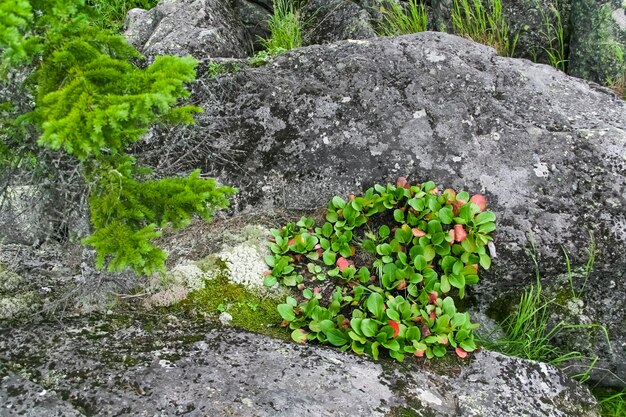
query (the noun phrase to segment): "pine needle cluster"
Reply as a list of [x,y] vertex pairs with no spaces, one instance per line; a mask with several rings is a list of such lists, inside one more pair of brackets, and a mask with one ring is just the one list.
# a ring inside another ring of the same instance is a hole
[[[119,35],[93,24],[85,0],[0,0],[0,54],[7,67],[27,63],[35,68],[29,80],[35,100],[34,110],[19,116],[16,123],[23,126],[29,125],[38,131],[38,144],[51,149],[61,149],[77,159],[86,182],[90,187],[89,203],[93,233],[82,242],[96,248],[98,268],[108,264],[109,270],[120,270],[129,267],[139,273],[147,274],[164,268],[166,254],[152,243],[166,226],[185,227],[195,214],[209,221],[215,210],[228,207],[228,198],[237,190],[219,184],[213,179],[203,179],[197,170],[187,177],[154,179],[150,168],[136,166],[136,160],[125,153],[126,149],[141,138],[154,123],[193,123],[193,114],[203,110],[195,106],[177,104],[190,95],[184,84],[194,80],[197,61],[190,57],[161,56],[144,69],[134,63],[141,55]],[[0,148],[9,151],[17,146],[4,135],[0,135]]]

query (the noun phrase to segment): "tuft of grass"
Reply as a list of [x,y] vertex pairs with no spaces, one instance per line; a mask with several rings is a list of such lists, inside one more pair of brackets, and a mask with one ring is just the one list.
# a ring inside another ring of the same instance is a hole
[[384,36],[392,36],[415,33],[421,32],[427,30],[427,12],[424,4],[418,4],[417,0],[409,0],[408,4],[405,8],[393,1],[389,3],[389,8],[381,7],[381,12],[383,17],[383,21],[379,30],[380,34]]
[[501,56],[513,56],[519,36],[519,34],[511,35],[509,25],[502,12],[502,5],[501,0],[489,0],[489,4],[486,7],[481,0],[454,0],[451,15],[453,28],[456,34],[473,40],[476,42],[494,47]]
[[[569,324],[561,320],[553,325],[549,324],[552,312],[551,305],[556,302],[554,298],[547,298],[542,292],[540,272],[534,243],[531,239],[531,251],[529,252],[535,266],[536,276],[536,284],[529,287],[523,292],[516,308],[501,324],[504,334],[501,338],[495,339],[490,335],[479,338],[479,343],[485,347],[508,355],[559,365],[567,361],[576,360],[589,360],[589,365],[586,370],[575,376],[581,384],[590,378],[589,374],[593,369],[599,358],[588,358],[576,351],[565,351],[553,344],[553,340],[564,331],[570,329],[584,329],[601,328],[610,348],[610,343],[607,330],[602,324]],[[589,259],[585,268],[587,278],[592,268],[595,258],[595,243],[592,237],[592,243],[589,252]],[[571,268],[567,254],[565,254],[572,295],[575,299],[583,294],[585,281],[579,293],[575,292],[572,280]]]
[[[541,12],[544,23],[544,28],[541,33],[546,42],[546,46],[542,47],[548,56],[548,63],[552,66],[566,73],[568,60],[566,58],[567,56],[565,35],[560,13],[558,7],[558,3],[555,3],[550,6],[548,14]],[[551,13],[555,20],[555,24],[551,22],[550,15]]]
[[496,340],[492,340],[488,337],[480,340],[480,344],[491,350],[497,351],[512,356],[555,364],[572,359],[583,358],[578,352],[562,353],[560,349],[551,343],[553,338],[566,328],[566,324],[562,321],[551,327],[549,325],[550,312],[549,307],[553,300],[546,300],[542,293],[541,284],[539,280],[536,285],[532,285],[524,291],[515,310],[505,319],[502,325],[504,336]]
[[110,29],[119,32],[124,24],[128,10],[135,8],[150,9],[157,5],[159,0],[88,0],[87,4],[91,6],[95,15],[94,23],[99,27],[103,29]]
[[580,299],[584,291],[589,277],[593,268],[595,261],[597,248],[595,240],[593,235],[591,231],[589,233],[590,241],[590,245],[588,251],[588,259],[584,269],[584,280],[581,286],[579,291],[575,291],[574,279],[572,271],[570,259],[564,247],[562,245],[562,249],[566,262],[566,264],[568,279],[570,286],[571,294],[574,299]]
[[270,55],[276,55],[292,49],[297,48],[302,46],[302,23],[299,11],[292,0],[275,0],[273,4],[274,11],[268,23],[272,35],[267,39],[263,39],[260,41]]
[[619,392],[603,390],[595,390],[594,394],[601,408],[601,417],[621,417],[626,416],[626,389]]

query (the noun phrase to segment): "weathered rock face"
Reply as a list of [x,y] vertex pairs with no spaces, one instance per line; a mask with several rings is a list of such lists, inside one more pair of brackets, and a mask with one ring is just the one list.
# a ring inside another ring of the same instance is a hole
[[314,346],[301,346],[253,334],[223,329],[218,331],[185,326],[186,332],[176,323],[165,329],[156,329],[149,333],[139,322],[119,329],[82,321],[67,323],[67,328],[52,324],[31,329],[0,329],[0,340],[5,368],[0,370],[0,415],[56,416],[93,415],[105,416],[125,415],[272,416],[418,416],[459,417],[480,415],[484,417],[517,417],[523,415],[559,417],[598,417],[596,402],[587,389],[575,383],[553,367],[484,351],[475,355],[473,360],[444,365],[431,363],[427,368],[412,360],[403,365],[387,362],[377,363],[363,357]]
[[[599,248],[594,270],[585,287],[585,314],[590,322],[605,324],[613,341],[612,354],[599,337],[584,343],[610,363],[602,365],[626,378],[626,334],[623,327],[626,284],[626,262],[620,249],[626,247],[626,131],[626,104],[609,91],[568,76],[547,66],[496,56],[494,50],[454,36],[438,33],[424,33],[410,36],[302,48],[279,58],[265,68],[251,69],[194,85],[194,101],[206,108],[195,126],[151,133],[151,143],[142,150],[143,159],[167,173],[183,172],[197,167],[240,189],[237,204],[240,210],[275,207],[308,208],[325,205],[334,194],[344,195],[403,176],[416,180],[433,180],[442,185],[486,194],[491,209],[499,216],[495,245],[499,255],[474,291],[481,310],[509,289],[521,288],[535,281],[534,265],[527,251],[535,241],[545,287],[566,284],[558,274],[566,270],[561,244],[577,267],[586,261],[590,229]],[[176,155],[164,161],[162,154]]]
[[161,54],[185,55],[189,54],[200,59],[210,57],[244,57],[250,54],[252,44],[241,22],[238,12],[232,1],[210,0],[165,0],[159,2],[157,6],[148,11],[141,9],[132,9],[128,12],[124,34],[128,40],[132,44],[141,52],[150,56]]
[[626,5],[620,0],[572,0],[572,23],[574,30],[572,34],[569,73],[575,76],[602,83],[612,80],[615,81],[616,77],[626,70]]
[[269,37],[272,33],[269,29],[268,21],[271,17],[272,11],[272,0],[259,0],[255,1],[243,0],[237,0],[237,6],[242,23],[250,38],[253,43],[255,51],[263,49],[259,39],[263,38],[264,39]]
[[369,13],[354,2],[347,0],[311,0],[302,8],[302,18],[305,23],[305,33],[304,40],[307,45],[327,43],[341,40],[352,39],[366,39],[376,37],[376,33],[372,25]]

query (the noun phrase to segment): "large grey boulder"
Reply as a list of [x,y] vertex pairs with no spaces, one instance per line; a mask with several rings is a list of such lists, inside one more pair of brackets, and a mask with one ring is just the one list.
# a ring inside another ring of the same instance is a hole
[[83,320],[62,326],[51,324],[30,329],[0,330],[0,343],[5,369],[0,371],[0,415],[55,416],[93,415],[104,416],[167,415],[265,417],[317,416],[352,417],[420,416],[455,417],[481,416],[486,417],[593,417],[598,416],[597,405],[587,389],[571,380],[554,367],[483,351],[466,361],[432,362],[425,368],[412,359],[403,364],[386,361],[378,363],[363,357],[316,346],[301,346],[254,334],[224,329],[205,332],[199,328],[172,326],[154,329],[149,334],[139,321],[121,329],[106,323],[88,323]]
[[[600,355],[602,366],[626,380],[626,332],[623,326],[626,308],[626,261],[621,248],[626,248],[626,103],[604,88],[568,76],[550,67],[497,56],[493,49],[448,34],[428,32],[401,37],[362,41],[350,41],[299,49],[280,57],[266,67],[248,70],[193,85],[193,101],[205,107],[195,126],[152,132],[150,141],[140,150],[140,158],[164,173],[185,172],[196,167],[241,190],[234,205],[241,211],[274,208],[314,208],[326,205],[331,196],[357,193],[376,183],[394,182],[399,175],[418,181],[433,180],[442,186],[484,193],[498,217],[495,245],[498,256],[473,292],[477,309],[484,310],[507,291],[520,289],[535,282],[534,264],[527,252],[534,241],[545,287],[569,294],[563,249],[570,255],[574,268],[585,263],[590,242],[588,230],[593,232],[598,250],[595,266],[583,292],[583,322],[606,324],[612,342],[612,350],[602,341],[601,332],[588,331],[569,348]],[[582,280],[574,278],[576,288],[582,287]]]
[[191,55],[199,59],[220,57],[231,58],[242,58],[250,55],[252,45],[239,16],[235,2],[231,0],[162,0],[153,8],[148,11],[141,9],[131,9],[126,17],[124,37],[142,53],[151,56],[162,54]]

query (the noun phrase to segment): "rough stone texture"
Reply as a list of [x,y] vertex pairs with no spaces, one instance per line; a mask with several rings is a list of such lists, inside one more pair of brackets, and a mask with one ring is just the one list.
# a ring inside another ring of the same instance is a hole
[[222,329],[218,331],[185,326],[187,332],[180,331],[180,323],[173,322],[165,329],[153,329],[149,334],[137,320],[132,326],[118,328],[82,320],[66,323],[66,328],[53,323],[35,328],[0,329],[0,343],[3,367],[0,371],[0,415],[54,416],[95,415],[103,416],[124,415],[140,416],[167,415],[263,417],[296,416],[389,416],[392,410],[412,411],[413,415],[445,417],[518,417],[522,416],[571,417],[598,417],[596,402],[587,389],[575,383],[551,366],[516,359],[485,351],[475,355],[472,361],[420,365],[412,360],[402,365],[388,362],[376,363],[364,357],[315,346],[302,346],[244,332]]
[[[497,56],[493,49],[447,34],[427,33],[368,41],[352,41],[300,49],[280,57],[262,69],[247,69],[215,81],[201,81],[193,86],[193,100],[207,110],[197,118],[196,126],[153,132],[140,155],[164,173],[184,172],[197,167],[240,189],[235,205],[240,209],[324,207],[334,194],[344,195],[403,176],[416,180],[434,180],[440,185],[484,193],[499,219],[495,244],[498,256],[473,292],[482,311],[507,289],[519,289],[535,281],[534,265],[527,253],[531,238],[536,244],[545,287],[558,284],[554,277],[566,270],[561,244],[569,254],[575,267],[585,262],[589,245],[588,229],[593,231],[598,247],[597,261],[584,293],[585,312],[593,323],[605,323],[614,344],[610,353],[599,332],[587,332],[587,344],[604,361],[601,366],[626,380],[626,334],[623,324],[626,307],[626,261],[619,248],[626,247],[626,131],[626,104],[608,90],[566,75],[550,67]],[[160,156],[168,152],[174,156],[166,160]]]
[[267,38],[271,35],[268,24],[268,21],[272,14],[272,0],[260,0],[255,1],[245,0],[237,0],[237,5],[241,19],[243,25],[253,43],[255,50],[263,50],[262,45],[259,40]]
[[572,21],[573,31],[570,46],[570,59],[568,72],[572,75],[582,78],[602,83],[616,79],[621,72],[626,71],[626,5],[620,0],[572,0]]
[[373,38],[377,36],[375,31],[371,23],[369,13],[364,9],[355,3],[349,0],[309,0],[301,10],[302,18],[305,23],[304,43],[308,45],[326,43],[349,39],[364,39]]
[[199,59],[210,57],[223,57],[240,58],[250,55],[252,43],[245,32],[233,0],[163,0],[155,7],[148,11],[141,9],[131,9],[127,15],[124,36],[141,52],[149,56],[161,54],[191,55]]

